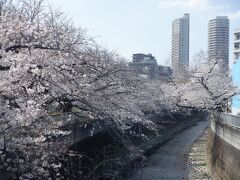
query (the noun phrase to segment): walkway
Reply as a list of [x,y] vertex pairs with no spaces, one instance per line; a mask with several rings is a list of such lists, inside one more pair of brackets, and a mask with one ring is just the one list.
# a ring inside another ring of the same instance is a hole
[[190,147],[198,138],[205,130],[208,123],[204,121],[202,121],[197,123],[197,125],[190,128],[184,131],[179,134],[173,139],[164,145],[159,148],[153,155],[149,157],[146,163],[146,166],[138,169],[134,170],[133,175],[129,180],[180,180],[187,179],[186,174],[187,170],[185,170],[184,156],[188,151]]
[[208,137],[208,131],[206,131],[195,143],[191,145],[191,147],[186,155],[186,163],[188,178],[190,180],[209,180],[211,179],[209,175],[207,170],[206,157],[206,152]]

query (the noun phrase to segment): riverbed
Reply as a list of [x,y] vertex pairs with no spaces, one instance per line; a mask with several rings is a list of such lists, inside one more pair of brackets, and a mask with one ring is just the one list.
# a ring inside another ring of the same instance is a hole
[[199,121],[196,125],[189,128],[180,133],[167,143],[160,147],[151,154],[148,158],[145,163],[144,167],[139,168],[134,170],[130,179],[131,180],[180,180],[187,179],[187,172],[184,160],[184,156],[188,151],[192,144],[205,132],[208,122],[206,121]]

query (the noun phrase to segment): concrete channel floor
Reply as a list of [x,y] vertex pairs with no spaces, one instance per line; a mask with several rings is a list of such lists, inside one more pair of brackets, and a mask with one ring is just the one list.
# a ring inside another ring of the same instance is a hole
[[183,179],[187,180],[187,172],[184,160],[184,156],[188,151],[192,144],[205,132],[208,122],[206,121],[200,121],[194,126],[190,128],[185,130],[179,134],[174,137],[174,138],[154,152],[152,156],[150,156],[146,162],[145,166],[138,169],[134,170],[133,174],[130,180],[183,180]]

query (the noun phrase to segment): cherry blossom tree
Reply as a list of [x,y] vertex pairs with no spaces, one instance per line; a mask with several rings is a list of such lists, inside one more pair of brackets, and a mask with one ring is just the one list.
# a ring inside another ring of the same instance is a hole
[[0,134],[1,162],[0,170],[7,176],[12,173],[19,178],[23,176],[45,178],[53,176],[51,173],[59,174],[57,171],[61,165],[54,161],[55,157],[61,153],[67,150],[66,142],[62,137],[67,135],[72,132],[65,132],[60,129],[68,120],[56,121],[49,115],[49,107],[53,104],[61,107],[61,112],[71,112],[74,106],[80,113],[85,112],[90,119],[97,119],[113,121],[118,126],[124,128],[124,124],[136,121],[141,121],[141,112],[133,102],[134,96],[131,95],[135,87],[131,83],[127,77],[126,66],[121,57],[100,47],[94,42],[92,38],[87,36],[84,29],[74,27],[69,19],[60,12],[55,11],[47,7],[43,0],[32,0],[10,1],[1,1],[0,28],[0,57],[1,83],[0,81],[1,112]]
[[124,59],[116,53],[107,50],[98,45],[93,38],[88,36],[85,29],[75,27],[70,19],[65,17],[63,13],[54,10],[42,0],[0,0],[0,105],[0,173],[9,178],[25,178],[46,179],[50,177],[55,178],[61,178],[59,156],[67,150],[67,136],[72,132],[61,130],[71,119],[71,115],[64,119],[56,120],[51,115],[53,107],[62,113],[69,113],[85,117],[89,120],[95,119],[100,120],[115,126],[122,131],[130,128],[138,122],[151,129],[154,129],[154,123],[147,118],[146,111],[160,111],[165,108],[171,111],[177,111],[181,109],[204,108],[212,109],[217,107],[235,92],[228,77],[223,75],[219,76],[218,63],[214,61],[204,64],[196,71],[192,72],[190,80],[183,83],[176,82],[146,81],[135,79]]
[[223,72],[223,62],[219,56],[209,58],[207,53],[201,52],[195,56],[195,57],[199,63],[195,67],[190,70],[190,82],[184,85],[185,90],[181,91],[185,93],[183,93],[182,99],[185,99],[180,104],[198,108],[210,109],[211,110],[220,109],[224,106],[228,106],[228,99],[239,93],[239,90],[233,85],[232,80],[229,73],[227,67]]
[[184,81],[180,81],[172,79],[168,82],[157,81],[151,82],[146,82],[145,88],[148,93],[143,91],[142,97],[147,96],[141,101],[145,107],[150,106],[149,108],[155,111],[156,110],[167,109],[171,111],[180,111],[182,110],[188,112],[192,110],[215,110],[226,109],[228,105],[228,99],[229,99],[240,92],[233,84],[230,76],[228,71],[223,71],[222,66],[223,66],[220,57],[213,57],[209,60],[208,54],[202,51],[193,58],[197,62],[190,69],[187,76],[190,77]]

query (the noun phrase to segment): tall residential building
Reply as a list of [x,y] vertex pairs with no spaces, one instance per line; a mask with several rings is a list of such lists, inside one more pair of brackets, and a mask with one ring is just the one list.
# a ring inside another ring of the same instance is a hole
[[229,62],[229,20],[227,16],[217,16],[216,18],[209,21],[208,28],[208,46],[209,60],[219,59],[221,63],[221,67],[224,71],[228,70]]
[[190,67],[189,66],[189,29],[190,19],[189,14],[183,14],[185,15],[181,18],[175,19],[172,24],[172,46],[171,63],[173,71],[173,76],[178,78],[184,76],[185,76],[186,68]]
[[[232,71],[232,77],[234,84],[240,88],[240,29],[237,29],[234,34],[234,59]],[[239,95],[232,98],[232,114],[240,114],[240,97]]]

